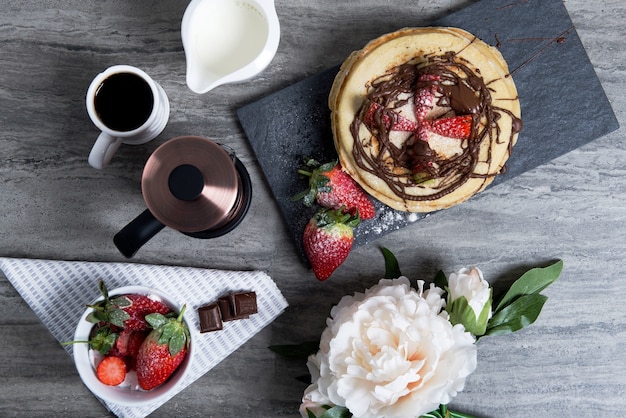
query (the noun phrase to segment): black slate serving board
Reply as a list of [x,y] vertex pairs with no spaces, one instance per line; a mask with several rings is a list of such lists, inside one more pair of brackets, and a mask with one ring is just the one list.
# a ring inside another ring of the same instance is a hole
[[[453,26],[467,30],[500,50],[508,64],[518,90],[524,126],[507,164],[507,172],[497,177],[491,187],[554,159],[618,128],[617,120],[562,1],[558,0],[484,0],[434,22],[432,26]],[[302,231],[317,208],[307,208],[300,202],[292,202],[291,197],[306,187],[306,181],[296,174],[304,157],[313,157],[323,162],[337,158],[333,143],[327,102],[330,89],[339,66],[335,66],[237,110],[238,118],[249,140],[304,262],[308,263],[302,247]],[[377,215],[374,220],[364,221],[355,229],[355,246],[364,245],[381,236],[423,218],[429,214],[413,214],[394,210],[376,201]]]

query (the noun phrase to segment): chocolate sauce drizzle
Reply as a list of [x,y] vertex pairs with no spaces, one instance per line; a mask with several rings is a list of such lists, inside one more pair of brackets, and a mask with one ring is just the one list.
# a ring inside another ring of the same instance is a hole
[[[511,118],[513,127],[508,150],[510,155],[513,136],[521,130],[523,122],[508,110],[493,106],[491,95],[493,89],[488,86],[496,80],[485,83],[478,71],[474,72],[458,55],[460,51],[415,58],[394,68],[371,82],[366,99],[356,115],[350,127],[354,139],[353,156],[356,163],[361,169],[382,179],[396,195],[406,201],[427,201],[439,199],[459,188],[470,178],[494,178],[498,173],[478,174],[474,172],[479,160],[480,146],[483,141],[499,141],[501,131],[498,122],[504,113]],[[455,115],[472,115],[472,127],[470,136],[463,144],[462,153],[449,159],[442,158],[428,146],[427,142],[420,139],[414,134],[399,148],[389,138],[389,124],[383,122],[397,117],[397,109],[412,99],[416,91],[436,86],[439,96],[437,105],[451,108]],[[372,101],[380,105],[369,126],[371,137],[360,138],[360,128]],[[420,196],[406,193],[406,187],[419,187],[433,192]],[[485,162],[491,163],[491,146]],[[434,77],[423,77],[419,79],[421,75],[434,75],[438,81],[431,81]],[[413,172],[416,166],[420,167],[419,177]]]
[[574,26],[572,26],[554,38],[519,38],[509,39],[508,42],[531,41],[537,41],[548,40],[549,42],[531,56],[517,67],[510,72],[509,76],[513,74],[528,64],[542,54],[554,43],[561,44],[565,42],[569,34],[574,30]]

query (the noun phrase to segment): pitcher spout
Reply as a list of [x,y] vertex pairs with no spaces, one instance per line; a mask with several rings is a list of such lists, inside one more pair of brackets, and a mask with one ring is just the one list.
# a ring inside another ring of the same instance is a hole
[[222,84],[223,76],[215,73],[199,63],[189,59],[187,59],[186,78],[186,82],[189,89],[195,93],[200,94],[206,93]]
[[205,93],[220,85],[249,79],[264,70],[273,58],[278,48],[280,33],[278,18],[272,1],[262,0],[192,0],[188,6],[183,17],[181,32],[187,67],[186,80],[189,88],[196,93]]

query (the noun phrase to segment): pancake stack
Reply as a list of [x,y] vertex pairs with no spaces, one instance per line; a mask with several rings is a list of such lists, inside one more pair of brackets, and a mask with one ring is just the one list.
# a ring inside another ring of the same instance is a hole
[[413,212],[429,212],[450,207],[468,199],[485,188],[503,171],[522,126],[517,91],[505,61],[499,51],[466,31],[457,28],[430,27],[403,29],[377,38],[358,51],[353,52],[343,64],[333,84],[329,98],[334,143],[343,169],[370,194],[383,203],[397,210]]

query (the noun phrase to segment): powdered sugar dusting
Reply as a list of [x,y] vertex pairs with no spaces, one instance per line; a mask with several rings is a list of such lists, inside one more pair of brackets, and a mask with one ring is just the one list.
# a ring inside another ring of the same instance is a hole
[[366,243],[385,234],[399,229],[407,225],[415,222],[430,215],[426,213],[415,213],[399,211],[391,208],[375,200],[376,216],[371,220],[363,220],[355,230],[355,241],[359,240],[363,243]]

